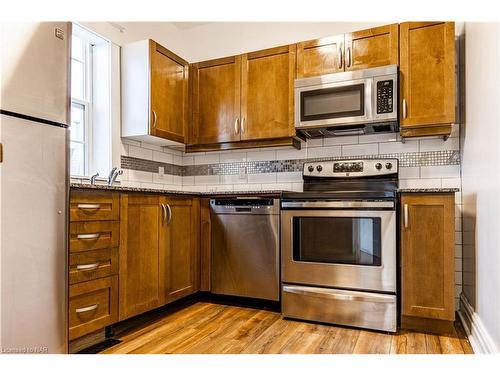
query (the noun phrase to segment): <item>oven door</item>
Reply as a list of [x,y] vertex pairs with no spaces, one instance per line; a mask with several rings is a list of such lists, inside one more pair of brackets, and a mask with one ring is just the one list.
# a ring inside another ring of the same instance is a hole
[[372,92],[372,78],[368,78],[339,82],[322,84],[313,86],[299,87],[295,88],[296,128],[301,129],[326,126],[333,127],[338,127],[341,132],[346,125],[365,124],[373,119],[372,108],[373,103]]
[[303,210],[282,210],[282,232],[281,237],[282,259],[282,278],[284,283],[290,283],[371,291],[396,292],[396,212],[392,210],[335,210],[305,209]]

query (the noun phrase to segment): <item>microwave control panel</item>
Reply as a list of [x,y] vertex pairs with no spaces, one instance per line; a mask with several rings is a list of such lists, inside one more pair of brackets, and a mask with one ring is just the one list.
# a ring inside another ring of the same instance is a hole
[[384,80],[377,82],[377,114],[389,113],[393,113],[393,80]]

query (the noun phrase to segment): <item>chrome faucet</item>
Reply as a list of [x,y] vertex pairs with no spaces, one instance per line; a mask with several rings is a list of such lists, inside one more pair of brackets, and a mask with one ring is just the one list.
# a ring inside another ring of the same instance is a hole
[[117,168],[117,167],[113,167],[115,168],[112,168],[109,174],[107,182],[108,182],[108,186],[112,186],[118,176],[123,174],[123,171]]
[[90,183],[93,185],[95,185],[96,181],[96,179],[99,175],[99,173],[97,173],[93,175],[90,178]]

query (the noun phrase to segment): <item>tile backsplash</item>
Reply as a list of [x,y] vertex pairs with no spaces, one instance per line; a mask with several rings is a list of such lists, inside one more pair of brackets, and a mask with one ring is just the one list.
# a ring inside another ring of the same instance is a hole
[[[402,142],[401,137],[396,133],[316,139],[303,143],[301,151],[291,148],[269,148],[188,154],[179,151],[122,138],[121,166],[124,172],[121,178],[121,185],[174,190],[195,191],[213,191],[302,190],[302,166],[305,161],[384,157],[400,159],[400,188],[461,188],[459,132],[458,125],[454,125],[452,135],[445,141],[439,137],[414,139]],[[461,259],[462,255],[462,201],[460,191],[456,196],[456,294],[457,307],[462,285]]]

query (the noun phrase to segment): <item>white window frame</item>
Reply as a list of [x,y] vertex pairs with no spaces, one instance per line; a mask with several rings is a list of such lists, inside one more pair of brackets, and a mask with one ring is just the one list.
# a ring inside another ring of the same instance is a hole
[[85,43],[84,54],[84,61],[79,60],[71,56],[71,60],[75,60],[83,63],[85,68],[84,75],[84,96],[86,100],[83,100],[71,97],[71,105],[76,104],[84,107],[84,119],[83,142],[72,140],[73,143],[83,144],[84,148],[83,155],[83,176],[72,175],[76,177],[82,177],[89,176],[93,164],[92,155],[92,120],[93,118],[92,113],[93,91],[92,93],[93,79],[93,55],[92,51],[93,45],[88,39],[79,34],[75,35]]

